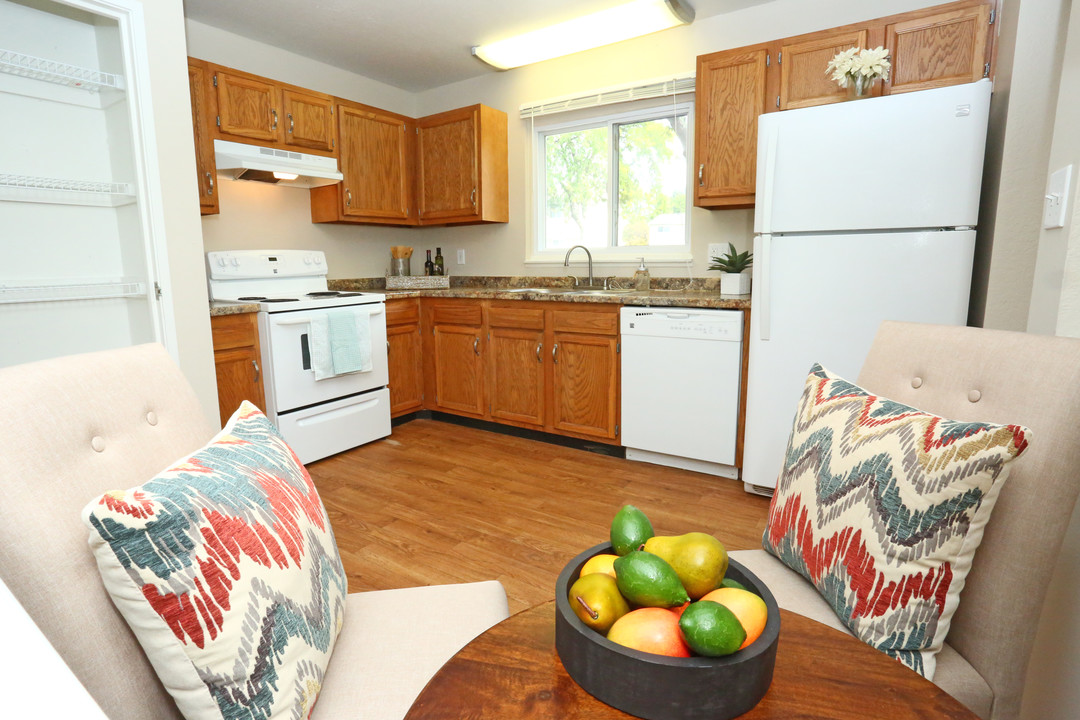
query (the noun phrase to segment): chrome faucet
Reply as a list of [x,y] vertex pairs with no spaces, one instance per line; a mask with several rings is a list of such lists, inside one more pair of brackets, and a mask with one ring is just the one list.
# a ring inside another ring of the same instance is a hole
[[569,261],[571,253],[576,249],[580,248],[586,252],[588,259],[588,286],[591,287],[594,285],[593,269],[593,263],[591,253],[584,245],[575,245],[568,250],[564,259],[564,267],[569,267]]

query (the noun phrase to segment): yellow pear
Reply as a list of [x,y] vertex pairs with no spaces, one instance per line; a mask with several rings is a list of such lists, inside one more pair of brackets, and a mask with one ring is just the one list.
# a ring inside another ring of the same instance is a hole
[[644,551],[657,555],[669,563],[675,571],[691,599],[696,600],[720,586],[728,567],[728,557],[724,545],[712,535],[700,532],[692,532],[677,536],[655,536],[647,540],[644,545]]

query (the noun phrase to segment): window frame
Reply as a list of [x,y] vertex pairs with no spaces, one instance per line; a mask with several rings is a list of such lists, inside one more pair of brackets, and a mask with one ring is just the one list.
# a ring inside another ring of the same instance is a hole
[[[682,264],[692,260],[691,231],[691,215],[693,191],[694,125],[694,100],[692,95],[674,99],[665,97],[666,102],[653,102],[644,107],[639,105],[628,109],[579,116],[574,119],[540,123],[536,121],[530,129],[533,147],[532,194],[534,217],[531,226],[532,233],[526,263],[541,264],[562,263],[567,249],[542,247],[546,240],[547,198],[546,159],[546,138],[550,135],[602,127],[607,129],[608,216],[607,223],[607,245],[589,249],[594,263],[636,264],[641,256],[651,263],[666,262]],[[617,222],[619,210],[618,196],[619,156],[614,130],[616,126],[670,117],[674,114],[686,116],[687,127],[685,189],[684,241],[682,245],[650,246],[618,246]]]

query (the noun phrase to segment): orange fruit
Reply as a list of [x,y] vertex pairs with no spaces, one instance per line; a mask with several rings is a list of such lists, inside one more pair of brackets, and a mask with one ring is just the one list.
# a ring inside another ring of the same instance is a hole
[[599,554],[592,557],[582,566],[579,577],[592,573],[602,572],[615,578],[615,571],[613,567],[613,562],[620,556],[613,554]]
[[746,639],[739,648],[740,650],[748,646],[761,635],[767,620],[767,607],[763,599],[750,591],[731,587],[721,587],[706,594],[700,600],[710,600],[726,606],[737,618],[746,632]]
[[611,641],[621,645],[646,652],[675,657],[691,657],[691,652],[683,637],[679,625],[679,617],[667,608],[647,607],[633,610],[617,619],[608,632],[607,637]]

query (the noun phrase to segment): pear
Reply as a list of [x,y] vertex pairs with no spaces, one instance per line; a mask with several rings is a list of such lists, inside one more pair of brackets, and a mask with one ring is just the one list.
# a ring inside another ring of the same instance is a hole
[[729,565],[726,549],[720,541],[711,535],[700,532],[692,532],[677,536],[655,536],[645,541],[644,550],[665,560],[675,571],[691,599],[696,600],[720,586]]
[[615,578],[605,573],[591,573],[580,577],[571,586],[568,599],[575,614],[589,627],[605,635],[614,622],[631,610],[619,591]]

